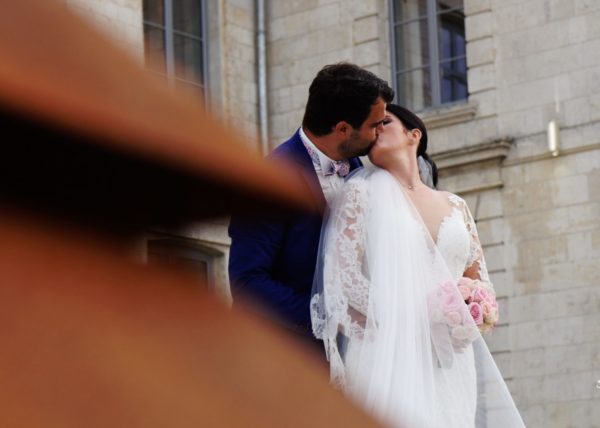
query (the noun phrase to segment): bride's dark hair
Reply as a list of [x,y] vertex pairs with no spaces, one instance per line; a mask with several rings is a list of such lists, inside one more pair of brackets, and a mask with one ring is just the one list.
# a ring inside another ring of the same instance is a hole
[[438,173],[436,165],[427,153],[427,143],[428,139],[427,132],[425,125],[421,119],[411,111],[399,105],[388,103],[386,109],[400,120],[408,130],[419,129],[422,135],[417,152],[417,157],[421,156],[431,167],[432,177],[434,186],[437,186],[438,178]]

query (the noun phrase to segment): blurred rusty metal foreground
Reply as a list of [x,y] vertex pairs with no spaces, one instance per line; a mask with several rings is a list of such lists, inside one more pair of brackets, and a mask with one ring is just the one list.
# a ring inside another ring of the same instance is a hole
[[226,213],[308,208],[309,196],[301,181],[266,163],[244,145],[234,133],[210,117],[196,101],[171,92],[157,83],[137,64],[53,0],[0,0],[0,121],[5,135],[0,172],[0,365],[0,427],[42,427],[327,426],[374,426],[373,422],[328,386],[326,373],[311,353],[245,312],[232,313],[214,297],[197,288],[186,274],[132,264],[126,252],[133,239],[152,225],[174,226]]

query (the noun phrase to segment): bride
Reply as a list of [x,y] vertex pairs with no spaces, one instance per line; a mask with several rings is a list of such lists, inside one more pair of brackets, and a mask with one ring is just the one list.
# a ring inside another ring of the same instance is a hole
[[391,103],[387,108],[384,130],[369,155],[371,162],[378,167],[358,170],[348,178],[340,195],[332,207],[323,229],[311,304],[311,316],[315,335],[323,340],[330,365],[332,382],[385,424],[401,427],[520,427],[524,425],[505,384],[480,334],[490,330],[497,321],[498,309],[473,218],[464,200],[453,194],[432,189],[421,180],[419,170],[429,169],[430,186],[434,187],[437,180],[436,167],[426,154],[427,132],[423,122],[411,112]]

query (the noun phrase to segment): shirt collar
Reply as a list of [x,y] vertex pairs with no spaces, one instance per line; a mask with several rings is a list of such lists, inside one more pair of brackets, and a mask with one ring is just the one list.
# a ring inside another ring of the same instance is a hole
[[[317,155],[319,164],[314,166],[320,167],[322,172],[326,171],[330,168],[333,163],[333,160],[320,151],[312,141],[308,137],[300,126],[299,131],[300,137],[304,145],[310,147]],[[313,158],[313,163],[315,163],[314,160]]]

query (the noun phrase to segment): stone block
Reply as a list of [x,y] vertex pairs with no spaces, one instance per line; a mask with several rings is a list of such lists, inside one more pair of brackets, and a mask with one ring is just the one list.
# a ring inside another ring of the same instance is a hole
[[494,286],[496,292],[497,298],[502,298],[511,295],[511,289],[512,281],[508,277],[507,273],[504,271],[500,271],[496,272],[490,272],[489,274],[491,282]]
[[497,245],[486,246],[483,248],[486,264],[489,271],[498,271],[503,270],[505,266],[504,255],[504,245],[499,245],[495,244]]
[[470,68],[468,72],[469,92],[475,94],[484,91],[496,88],[496,76],[494,64],[485,64]]
[[599,426],[596,421],[600,420],[600,400],[597,399],[593,400],[576,400],[558,403],[552,403],[544,406],[545,416],[545,422],[544,427],[557,428],[573,428],[586,427],[595,428]]
[[291,0],[289,1],[279,1],[269,2],[269,6],[267,9],[268,19],[274,19],[293,14],[300,12],[307,11],[315,8],[319,6],[320,0]]
[[554,206],[564,206],[586,202],[589,201],[587,175],[575,175],[556,179],[549,182],[550,188],[550,196]]
[[544,373],[547,375],[553,375],[559,373],[566,374],[600,370],[600,343],[585,343],[574,345],[570,345],[544,348],[545,351],[543,359],[544,365]]
[[480,241],[483,246],[495,244],[502,244],[504,241],[504,222],[502,218],[497,218],[495,219],[481,220],[476,225]]
[[491,9],[491,0],[464,0],[464,11],[465,15],[472,15],[483,12],[490,11]]
[[244,4],[236,4],[230,0],[226,1],[223,1],[223,18],[226,25],[233,25],[241,27],[254,32],[255,24],[255,14],[253,2],[244,2]]
[[291,88],[286,87],[280,88],[269,92],[269,107],[271,113],[276,112],[286,112],[292,109],[292,105],[291,92]]
[[537,0],[531,0],[526,2],[522,2],[493,10],[493,30],[494,34],[513,33],[522,30],[540,26],[545,21],[544,2]]
[[355,44],[363,43],[369,41],[376,40],[379,36],[379,21],[377,15],[371,15],[355,20],[353,24],[353,40]]
[[503,215],[503,207],[501,194],[497,188],[479,193],[480,197],[479,204],[476,210],[472,210],[473,217],[477,220],[490,219],[500,217]]
[[329,52],[335,52],[351,46],[352,38],[352,31],[351,27],[337,26],[324,28],[318,31],[312,32],[300,37],[292,39],[283,39],[272,42],[269,46],[270,52],[269,56],[270,64],[278,65],[281,64],[287,64],[301,57],[303,52],[308,53],[313,56]]
[[522,418],[526,426],[531,427],[548,427],[545,423],[544,410],[544,405],[518,405],[519,410]]
[[470,42],[482,38],[490,36],[493,34],[493,16],[491,12],[485,12],[477,14],[466,16],[465,21],[465,26],[466,38],[468,42]]
[[509,300],[509,304],[511,316],[511,322],[522,322],[583,315],[591,315],[600,312],[600,286],[591,286],[565,290],[514,297]]
[[505,188],[502,193],[505,212],[511,215],[522,213],[544,210],[553,208],[552,198],[549,195],[551,185],[547,182],[537,182],[522,184],[518,186]]
[[585,232],[575,233],[567,235],[568,251],[568,255],[569,261],[574,261],[592,258],[600,258],[600,247],[594,248],[592,241],[595,231],[587,231]]
[[486,37],[484,38],[478,39],[471,42],[467,43],[466,47],[467,51],[467,64],[469,68],[480,65],[485,64],[493,63],[495,58],[495,50],[493,44],[493,37]]
[[351,18],[355,19],[359,19],[368,16],[374,15],[378,13],[386,13],[387,15],[387,10],[383,11],[379,8],[378,1],[376,0],[347,0],[343,2],[344,6],[344,11],[349,14]]
[[489,334],[484,335],[485,342],[487,343],[490,352],[494,353],[506,351],[510,351],[511,347],[510,338],[510,330],[509,326],[499,325],[494,328]]
[[575,0],[546,0],[543,5],[544,13],[544,17],[546,21],[552,21],[565,19],[574,17],[575,13]]
[[591,14],[589,13],[600,11],[600,4],[595,0],[575,0],[575,12],[577,15],[586,14]]
[[543,347],[566,346],[578,345],[597,342],[600,340],[600,314],[589,314],[584,316],[564,317],[545,320],[511,324],[511,330],[513,335],[512,350],[530,349]]
[[307,10],[268,21],[268,38],[270,42],[272,41],[291,38],[296,38],[304,35],[310,32],[318,31],[324,28],[336,26],[340,24],[340,3],[333,3],[317,7]]
[[362,67],[373,65],[378,63],[380,59],[379,52],[379,43],[377,39],[373,41],[367,42],[355,45],[353,54],[354,58],[354,62],[358,65]]
[[535,376],[542,376],[546,374],[546,365],[545,361],[546,355],[546,348],[533,348],[535,349],[530,349],[515,351],[511,352],[512,368],[514,378],[521,378]]

